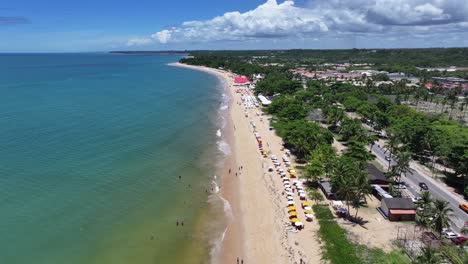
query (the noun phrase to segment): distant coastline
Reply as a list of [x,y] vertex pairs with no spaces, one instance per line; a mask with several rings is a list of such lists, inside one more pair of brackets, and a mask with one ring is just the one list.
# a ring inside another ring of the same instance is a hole
[[188,56],[189,54],[188,52],[184,51],[111,51],[108,53],[115,54],[134,55],[179,55]]

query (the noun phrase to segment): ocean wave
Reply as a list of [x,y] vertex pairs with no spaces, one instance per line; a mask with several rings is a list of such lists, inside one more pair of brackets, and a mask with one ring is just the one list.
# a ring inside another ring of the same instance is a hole
[[216,174],[214,177],[213,183],[216,187],[215,188],[215,193],[212,195],[215,195],[217,199],[221,200],[223,208],[224,216],[226,220],[225,224],[225,227],[222,233],[211,241],[211,245],[210,256],[212,261],[210,262],[214,263],[218,263],[222,247],[225,237],[227,230],[227,225],[231,222],[233,218],[233,214],[231,206],[229,202],[223,197],[217,192],[219,192],[219,188],[216,182]]
[[217,136],[220,137],[222,136],[221,130],[219,128],[216,133]]
[[226,142],[222,140],[217,142],[218,148],[218,150],[222,152],[225,156],[229,156],[231,154],[231,150],[230,145]]

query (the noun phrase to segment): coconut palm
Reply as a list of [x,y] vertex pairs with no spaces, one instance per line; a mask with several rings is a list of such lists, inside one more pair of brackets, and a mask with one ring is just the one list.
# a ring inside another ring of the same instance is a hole
[[395,167],[395,171],[396,171],[399,178],[398,179],[399,184],[401,181],[401,175],[406,176],[406,173],[412,173],[412,168],[411,170],[409,162],[410,163],[412,155],[411,152],[404,151],[402,152],[398,152],[397,154],[398,160],[397,158],[397,163]]
[[[390,157],[392,156],[400,143],[400,139],[395,133],[391,132],[389,132],[388,135],[388,139],[384,146],[387,150],[386,149],[385,153],[388,149]],[[388,169],[390,170],[391,164],[391,159],[389,159],[388,165]]]
[[441,237],[442,235],[442,229],[447,228],[450,226],[449,219],[453,214],[453,210],[449,207],[449,203],[447,201],[439,200],[435,200],[433,204],[433,211],[434,215],[433,224],[433,229],[437,232],[438,232]]
[[416,259],[415,263],[420,264],[439,264],[441,260],[440,254],[434,249],[430,247],[424,247],[422,250],[421,255],[419,255]]
[[429,224],[428,218],[430,215],[433,207],[433,203],[434,201],[430,193],[426,191],[425,191],[420,194],[420,198],[416,203],[418,208],[417,213],[418,211],[418,220],[421,225],[425,227],[427,227]]

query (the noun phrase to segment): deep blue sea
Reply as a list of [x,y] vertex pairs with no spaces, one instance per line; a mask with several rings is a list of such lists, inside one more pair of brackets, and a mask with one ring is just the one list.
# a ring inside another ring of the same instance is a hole
[[94,53],[90,54],[0,54],[0,263],[70,264],[97,263],[101,264],[140,263],[206,263],[212,243],[212,234],[206,231],[217,227],[205,225],[207,221],[213,221],[213,205],[207,202],[213,186],[212,181],[220,155],[216,133],[220,126],[220,106],[223,91],[217,78],[206,73],[168,66],[167,63],[177,61],[179,56],[136,56]]

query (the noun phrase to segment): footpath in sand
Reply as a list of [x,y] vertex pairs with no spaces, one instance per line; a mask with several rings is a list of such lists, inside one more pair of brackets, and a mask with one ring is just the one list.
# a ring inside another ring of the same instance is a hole
[[[244,263],[269,263],[273,264],[298,263],[322,263],[319,238],[317,232],[319,226],[315,218],[313,222],[306,222],[304,214],[298,194],[294,193],[294,201],[300,221],[305,224],[305,228],[297,232],[292,232],[286,205],[287,201],[282,180],[276,171],[268,172],[268,168],[273,165],[269,155],[275,155],[280,159],[285,153],[282,147],[282,140],[276,135],[274,131],[270,131],[268,117],[261,114],[261,110],[254,107],[245,109],[241,96],[251,96],[250,91],[244,87],[234,87],[232,75],[224,71],[208,68],[176,64],[174,65],[204,71],[214,74],[224,79],[231,99],[229,124],[232,136],[228,140],[232,149],[232,157],[226,164],[226,172],[223,179],[222,194],[231,204],[233,211],[233,218],[228,226],[221,252],[219,263],[237,263],[237,258]],[[268,152],[268,157],[264,158],[259,151],[251,122],[255,123],[258,132],[262,137],[264,149]],[[238,88],[239,93],[235,93]],[[286,169],[283,163],[282,167]]]

